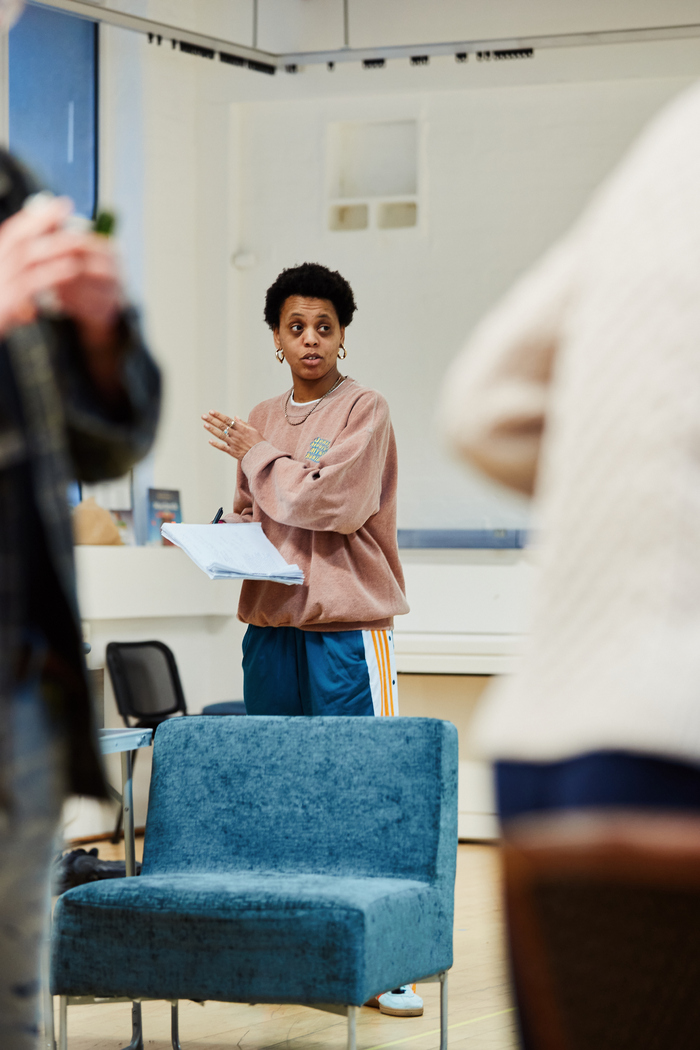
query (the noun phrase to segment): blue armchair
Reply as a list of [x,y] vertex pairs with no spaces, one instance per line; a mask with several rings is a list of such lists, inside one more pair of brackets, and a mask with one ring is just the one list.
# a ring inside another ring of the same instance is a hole
[[[457,733],[451,723],[421,718],[298,718],[258,717],[242,719],[190,718],[165,722],[157,729],[142,873],[140,877],[89,884],[64,893],[56,906],[52,946],[52,992],[62,997],[62,1019],[68,997],[181,999],[304,1004],[349,1015],[349,1046],[354,1046],[355,1008],[384,990],[428,978],[443,980],[441,1045],[446,1045],[446,972],[452,963],[452,929],[457,836]],[[177,1047],[177,1010],[173,1008],[173,1046]],[[141,1039],[136,1020],[133,1047]],[[68,1045],[64,1021],[60,1045]]]

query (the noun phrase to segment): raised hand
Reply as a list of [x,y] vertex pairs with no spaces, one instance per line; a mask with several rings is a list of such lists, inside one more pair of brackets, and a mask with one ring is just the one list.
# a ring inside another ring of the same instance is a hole
[[79,232],[63,228],[72,211],[72,203],[66,198],[54,198],[23,209],[0,225],[0,339],[17,326],[34,321],[41,311],[42,300],[48,300],[77,324],[87,364],[96,382],[111,394],[119,391],[120,383],[116,366],[120,353],[117,321],[125,301],[115,253],[106,238],[87,232]]
[[232,417],[216,410],[212,410],[201,417],[204,422],[204,427],[212,436],[208,442],[214,447],[240,461],[255,444],[265,440],[262,434],[253,427],[243,420],[236,416]]

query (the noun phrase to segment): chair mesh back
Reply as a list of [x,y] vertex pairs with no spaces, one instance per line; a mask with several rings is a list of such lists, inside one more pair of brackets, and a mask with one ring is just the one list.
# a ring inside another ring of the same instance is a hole
[[141,643],[110,643],[107,648],[107,661],[118,707],[122,715],[139,719],[159,719],[179,711],[186,712],[185,704],[176,664],[172,652],[162,643],[153,641]]

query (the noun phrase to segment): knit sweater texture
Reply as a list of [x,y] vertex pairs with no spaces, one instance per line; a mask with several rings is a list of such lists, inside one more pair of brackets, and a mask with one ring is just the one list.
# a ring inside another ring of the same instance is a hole
[[484,754],[503,759],[554,760],[601,749],[636,751],[696,762],[700,760],[700,146],[700,88],[684,94],[654,122],[598,194],[576,227],[481,325],[447,378],[442,408],[451,442],[492,476],[526,493],[534,488],[540,571],[529,644],[517,674],[496,684],[484,706],[476,734]]
[[287,404],[288,392],[266,401],[253,408],[248,421],[266,438],[252,447],[240,462],[234,513],[226,516],[227,521],[260,521],[265,534],[287,562],[298,564],[305,576],[304,585],[290,586],[267,582],[243,581],[238,619],[259,626],[292,626],[306,630],[331,631],[392,628],[394,616],[408,612],[403,574],[398,554],[396,522],[397,480],[397,451],[387,403],[380,393],[364,387],[349,377],[317,406]]

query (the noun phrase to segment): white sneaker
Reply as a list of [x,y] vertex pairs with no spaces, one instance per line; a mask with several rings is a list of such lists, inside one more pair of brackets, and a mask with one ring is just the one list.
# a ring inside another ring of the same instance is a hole
[[416,994],[414,986],[406,985],[377,996],[380,1012],[387,1015],[409,1017],[422,1016],[424,1011],[422,998]]

